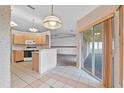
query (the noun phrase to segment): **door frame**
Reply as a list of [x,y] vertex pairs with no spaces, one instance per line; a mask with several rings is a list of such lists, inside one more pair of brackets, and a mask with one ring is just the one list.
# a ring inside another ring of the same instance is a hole
[[120,69],[119,70],[119,83],[122,88],[123,86],[123,7],[121,4],[118,10],[119,10],[119,50],[120,56],[119,60],[120,58],[119,65]]

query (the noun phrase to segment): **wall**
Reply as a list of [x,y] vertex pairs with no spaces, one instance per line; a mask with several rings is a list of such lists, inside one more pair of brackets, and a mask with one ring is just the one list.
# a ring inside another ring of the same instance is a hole
[[[51,42],[51,45],[54,46],[52,47],[57,49],[57,53],[60,54],[70,54],[75,55],[76,53],[76,46],[75,48],[76,44],[76,37],[65,37],[63,38],[53,38]],[[58,47],[57,48],[57,46],[58,46]]]
[[0,55],[0,87],[6,87],[4,88],[10,87],[10,52],[11,48],[10,41],[10,13],[11,15],[10,10],[10,6],[2,6],[1,4],[0,9],[0,52],[1,50]]
[[52,39],[52,46],[75,46],[76,44],[76,38],[74,37],[65,37],[61,38],[56,38]]

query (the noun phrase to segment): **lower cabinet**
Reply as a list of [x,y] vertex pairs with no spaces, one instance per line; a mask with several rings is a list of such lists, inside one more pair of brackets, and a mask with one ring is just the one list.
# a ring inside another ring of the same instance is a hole
[[18,62],[23,62],[24,60],[24,51],[22,50],[14,50],[13,53],[13,62],[17,63]]

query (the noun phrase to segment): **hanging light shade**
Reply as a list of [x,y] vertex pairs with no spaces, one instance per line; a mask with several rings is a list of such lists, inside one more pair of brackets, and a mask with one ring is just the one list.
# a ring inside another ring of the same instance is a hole
[[62,23],[59,17],[53,15],[53,6],[52,4],[51,11],[51,15],[46,17],[45,18],[43,21],[43,25],[45,28],[52,29],[57,29],[61,28],[62,24]]

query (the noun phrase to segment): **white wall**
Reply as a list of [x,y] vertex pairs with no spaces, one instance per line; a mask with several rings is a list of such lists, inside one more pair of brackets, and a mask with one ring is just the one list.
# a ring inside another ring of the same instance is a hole
[[[54,46],[62,46],[57,48],[58,47],[56,47],[58,55],[59,54],[70,54],[75,55],[76,53],[76,48],[75,47],[71,47],[71,46],[76,46],[76,37],[66,37],[62,38],[56,38],[52,39],[51,43],[52,41],[51,45]],[[64,48],[64,46],[65,46],[65,47]],[[69,46],[70,46],[70,47],[69,47]]]
[[10,6],[0,6],[0,87],[10,87],[10,49],[11,51],[10,45],[11,47],[10,42]]
[[56,38],[52,39],[52,46],[76,46],[76,37],[65,37],[61,38]]

